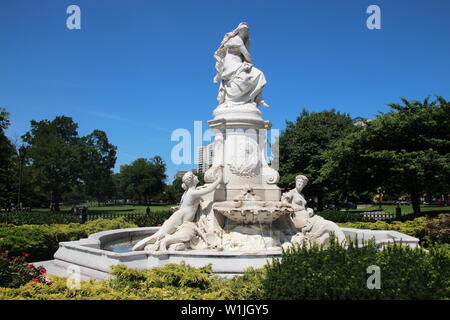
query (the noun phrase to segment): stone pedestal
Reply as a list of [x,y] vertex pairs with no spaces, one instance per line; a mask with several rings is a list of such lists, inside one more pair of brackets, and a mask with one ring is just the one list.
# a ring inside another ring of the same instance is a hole
[[269,166],[266,158],[267,148],[266,144],[267,138],[266,133],[271,127],[271,122],[263,120],[261,112],[254,103],[249,103],[230,107],[220,106],[215,109],[213,115],[215,119],[208,121],[209,128],[215,132],[214,145],[214,158],[212,167],[205,173],[205,181],[209,183],[213,181],[216,168],[220,165],[224,165],[224,182],[214,193],[214,201],[227,201],[234,200],[242,194],[243,187],[251,186],[256,197],[266,201],[279,201],[281,194],[280,189],[276,184],[280,178],[278,172]]

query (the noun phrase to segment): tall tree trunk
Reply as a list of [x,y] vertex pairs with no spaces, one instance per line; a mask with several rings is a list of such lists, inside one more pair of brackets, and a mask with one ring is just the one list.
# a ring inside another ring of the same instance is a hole
[[421,211],[420,210],[420,197],[417,182],[417,177],[414,177],[411,190],[411,193],[410,193],[414,216],[419,216]]
[[55,192],[54,195],[54,212],[58,212],[60,211],[60,207],[59,205],[61,198],[60,194],[57,192]]

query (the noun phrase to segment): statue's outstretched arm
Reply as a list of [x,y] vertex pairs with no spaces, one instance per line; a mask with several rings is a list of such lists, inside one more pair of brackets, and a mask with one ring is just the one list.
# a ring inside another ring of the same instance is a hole
[[204,188],[200,190],[196,190],[191,193],[192,196],[199,197],[207,194],[215,190],[218,185],[222,180],[223,172],[223,166],[221,166],[217,169],[219,170],[218,177],[214,182]]

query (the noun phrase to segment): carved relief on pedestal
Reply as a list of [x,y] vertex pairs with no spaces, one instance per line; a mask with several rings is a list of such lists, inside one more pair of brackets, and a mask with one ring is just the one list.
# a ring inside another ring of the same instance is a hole
[[237,142],[236,151],[232,158],[232,162],[228,164],[229,170],[234,174],[241,177],[249,178],[257,176],[259,174],[260,162],[258,152],[258,144],[253,139],[246,137],[243,138],[245,139],[241,139]]

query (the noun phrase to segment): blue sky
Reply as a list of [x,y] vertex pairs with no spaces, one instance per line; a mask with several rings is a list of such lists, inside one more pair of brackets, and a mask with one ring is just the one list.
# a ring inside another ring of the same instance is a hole
[[[71,116],[78,124],[80,136],[98,129],[106,131],[111,142],[118,147],[117,172],[120,165],[129,163],[139,157],[149,158],[159,154],[166,161],[170,178],[179,170],[191,169],[195,165],[175,165],[170,158],[171,150],[177,143],[170,140],[172,131],[180,127],[193,131],[195,121],[203,121],[205,130],[215,108],[218,85],[212,82],[215,72],[213,54],[225,34],[244,21],[250,25],[251,51],[255,65],[264,72],[268,83],[264,91],[264,97],[271,107],[263,110],[264,118],[273,122],[273,128],[284,129],[286,120],[295,120],[303,107],[313,112],[333,108],[352,116],[374,117],[378,112],[388,111],[387,103],[398,102],[400,97],[422,99],[428,95],[439,94],[450,100],[450,1],[446,0],[369,0],[283,0],[171,1],[141,0],[1,0],[0,7],[0,107],[6,107],[11,114],[11,125],[6,134],[14,140],[30,129],[30,120],[52,119],[59,115]],[[68,30],[66,26],[66,7],[76,3],[81,9],[81,30]],[[366,27],[367,7],[376,3],[381,9],[381,30],[370,30]]]

